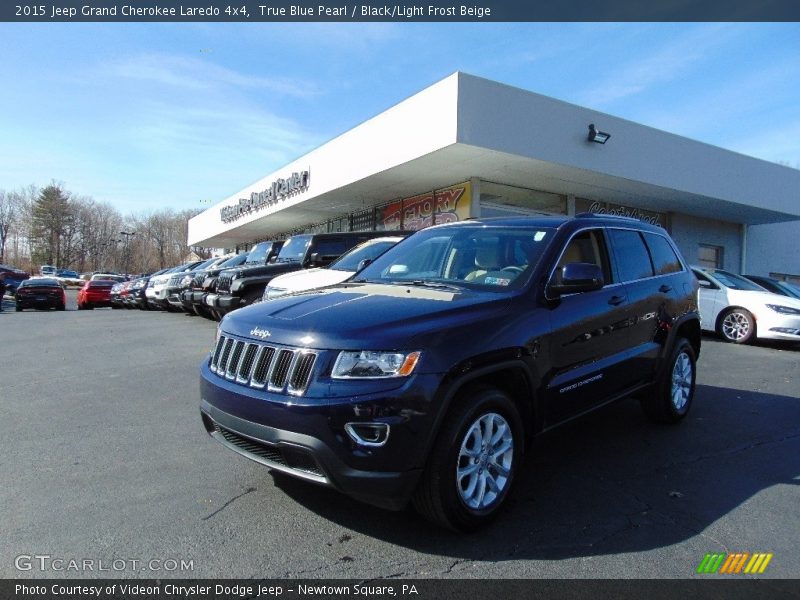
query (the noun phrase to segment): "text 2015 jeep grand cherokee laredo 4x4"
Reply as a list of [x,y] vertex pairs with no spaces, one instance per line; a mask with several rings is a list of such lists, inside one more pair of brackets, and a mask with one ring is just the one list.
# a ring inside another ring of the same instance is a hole
[[280,298],[236,311],[222,320],[214,349],[201,368],[201,414],[208,433],[227,447],[268,467],[335,488],[358,499],[388,508],[401,508],[410,500],[425,517],[455,530],[470,530],[490,520],[508,497],[528,441],[536,434],[616,399],[636,393],[649,417],[662,422],[678,422],[690,410],[695,384],[695,362],[701,348],[696,281],[665,231],[627,218],[580,215],[575,218],[558,217],[473,220],[427,228],[405,239],[344,284]]

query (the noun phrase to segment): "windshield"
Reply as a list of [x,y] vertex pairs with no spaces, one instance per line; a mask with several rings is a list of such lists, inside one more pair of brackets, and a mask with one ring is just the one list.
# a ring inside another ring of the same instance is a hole
[[266,242],[255,245],[250,251],[245,262],[248,263],[264,263],[272,246],[272,242]]
[[242,264],[246,260],[247,256],[246,252],[235,256],[223,262],[215,267],[216,268],[221,269],[238,266]]
[[786,282],[782,281],[778,281],[775,285],[786,292],[787,295],[794,298],[800,299],[800,288]]
[[756,284],[745,278],[726,271],[718,270],[714,270],[710,272],[716,280],[726,287],[737,290],[750,291],[766,291],[764,288]]
[[480,225],[459,225],[420,231],[413,235],[409,240],[390,249],[362,271],[356,281],[367,281],[385,283],[406,283],[416,285],[454,285],[466,288],[500,292],[523,287],[554,233],[552,228],[495,227]]
[[356,272],[360,263],[364,260],[368,260],[373,261],[382,254],[397,243],[400,239],[394,239],[390,240],[378,240],[365,242],[342,256],[336,261],[329,266],[330,269],[344,271]]
[[302,261],[303,258],[312,238],[312,235],[300,235],[289,238],[282,248],[277,258],[277,262],[297,262]]

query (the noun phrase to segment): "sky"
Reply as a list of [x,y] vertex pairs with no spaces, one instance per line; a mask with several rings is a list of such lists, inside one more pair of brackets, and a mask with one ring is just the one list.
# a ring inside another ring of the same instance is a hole
[[280,23],[139,24],[119,23],[0,23],[0,191],[59,181],[71,193],[114,205],[122,214],[146,214],[162,209],[207,208],[344,132],[454,72],[461,71],[550,96],[755,157],[800,168],[800,24],[748,23],[567,23]]

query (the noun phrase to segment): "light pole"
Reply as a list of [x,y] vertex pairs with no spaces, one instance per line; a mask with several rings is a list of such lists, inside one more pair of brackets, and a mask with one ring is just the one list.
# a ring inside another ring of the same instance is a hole
[[130,238],[136,235],[136,231],[120,231],[120,235],[124,236],[123,263],[124,268],[126,277],[128,275],[129,265],[129,248]]

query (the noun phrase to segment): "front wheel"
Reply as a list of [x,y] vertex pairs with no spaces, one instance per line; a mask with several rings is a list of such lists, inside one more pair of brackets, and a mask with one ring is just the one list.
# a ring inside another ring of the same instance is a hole
[[727,311],[722,317],[719,324],[719,332],[726,341],[738,344],[745,344],[753,340],[756,331],[755,320],[750,312],[741,308],[735,308]]
[[678,338],[675,342],[669,359],[657,383],[641,400],[642,407],[648,417],[655,422],[666,423],[674,423],[683,419],[690,410],[695,389],[696,371],[696,354],[689,341],[684,338]]
[[508,496],[521,460],[524,443],[522,422],[516,407],[506,394],[494,387],[480,386],[471,389],[457,398],[433,447],[427,465],[413,499],[414,506],[424,517],[438,524],[456,531],[470,531],[486,525],[494,519]]

